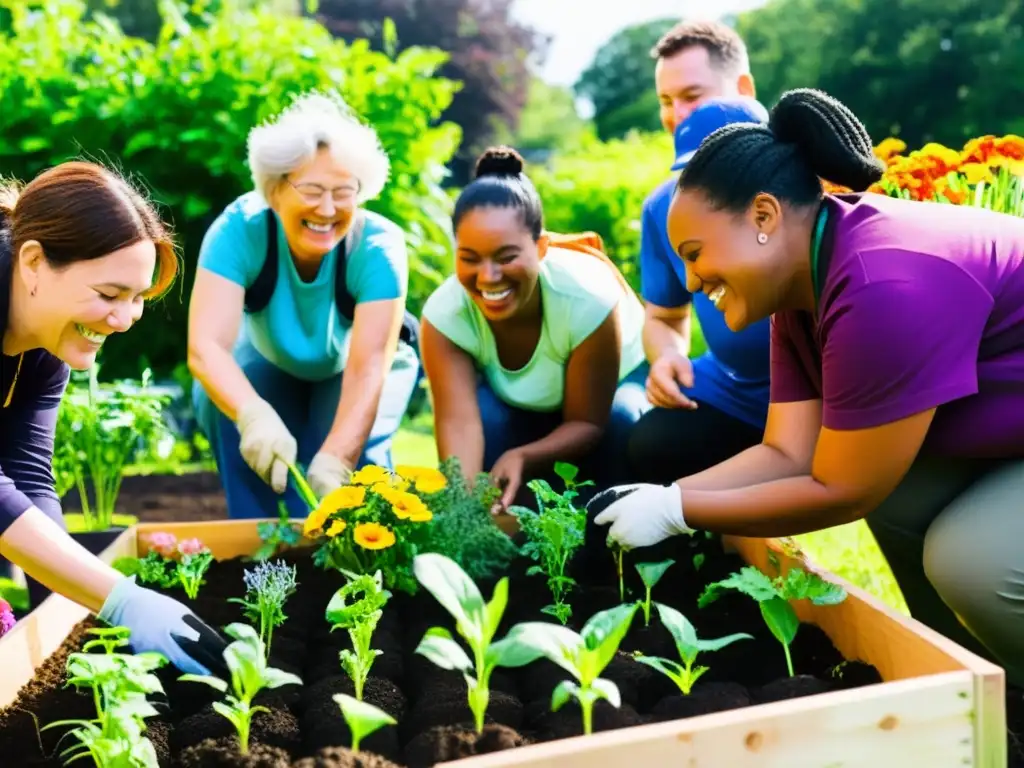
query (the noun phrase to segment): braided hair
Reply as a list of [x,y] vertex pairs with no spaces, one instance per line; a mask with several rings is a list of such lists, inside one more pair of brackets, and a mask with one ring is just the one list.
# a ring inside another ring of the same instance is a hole
[[871,139],[862,123],[844,104],[820,91],[812,89],[797,89],[785,92],[771,111],[768,124],[736,123],[719,129],[707,137],[679,176],[678,189],[699,189],[714,208],[740,212],[747,209],[757,194],[766,193],[796,207],[811,206],[822,197],[821,178],[860,192],[882,177],[886,165],[874,155]]
[[543,213],[540,198],[533,184],[523,171],[524,159],[511,147],[499,146],[486,149],[476,163],[474,181],[466,186],[456,201],[452,217],[453,231],[457,230],[459,222],[471,210],[480,207],[515,208],[519,210],[524,226],[530,231],[534,242],[539,239],[543,230]]

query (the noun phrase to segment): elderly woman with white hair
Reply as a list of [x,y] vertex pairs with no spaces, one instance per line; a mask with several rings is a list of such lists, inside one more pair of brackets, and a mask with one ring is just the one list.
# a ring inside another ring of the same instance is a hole
[[198,423],[211,442],[232,519],[274,515],[282,495],[293,515],[303,515],[302,501],[289,484],[288,464],[302,463],[313,491],[322,495],[344,483],[357,467],[370,463],[391,467],[391,441],[407,408],[420,373],[415,346],[415,319],[404,310],[409,263],[402,229],[388,219],[361,206],[379,194],[387,180],[390,165],[375,133],[333,98],[316,93],[303,95],[273,120],[252,130],[247,145],[254,188],[228,205],[211,226],[202,243],[190,305],[187,364],[195,379],[193,397]]

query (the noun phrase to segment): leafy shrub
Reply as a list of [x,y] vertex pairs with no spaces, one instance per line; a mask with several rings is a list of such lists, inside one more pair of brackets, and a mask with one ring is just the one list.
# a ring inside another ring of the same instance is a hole
[[406,232],[411,258],[410,307],[415,313],[450,267],[449,198],[439,187],[460,138],[457,125],[436,124],[459,85],[435,75],[448,56],[442,51],[413,47],[393,58],[370,49],[366,42],[340,43],[315,21],[244,8],[239,3],[191,3],[187,18],[203,22],[191,26],[175,0],[160,3],[165,23],[156,42],[126,36],[113,21],[99,13],[87,18],[83,0],[0,0],[0,173],[26,180],[55,163],[83,156],[118,167],[150,190],[157,202],[165,206],[184,250],[186,271],[178,291],[146,312],[137,330],[108,341],[104,355],[105,371],[115,376],[134,376],[149,362],[157,373],[168,374],[185,354],[187,301],[197,252],[206,228],[230,200],[251,187],[244,148],[249,129],[287,105],[294,94],[311,89],[336,89],[363,119],[374,125],[392,161],[391,181],[381,196],[366,206],[395,220]]

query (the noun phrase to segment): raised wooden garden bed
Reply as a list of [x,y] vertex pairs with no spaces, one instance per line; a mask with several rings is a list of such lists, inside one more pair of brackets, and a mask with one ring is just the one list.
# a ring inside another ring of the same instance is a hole
[[[514,747],[456,761],[477,768],[607,768],[630,765],[709,767],[903,766],[1004,768],[1006,761],[1004,672],[834,576],[800,561],[799,565],[845,587],[849,598],[835,606],[794,603],[802,625],[792,651],[798,678],[787,678],[779,644],[766,633],[755,603],[740,594],[719,599],[733,624],[715,619],[708,638],[741,631],[758,635],[756,642],[740,642],[699,659],[712,670],[693,687],[743,684],[753,703],[709,714],[665,720],[665,698],[676,692],[658,673],[623,656],[618,684],[623,694],[623,710],[595,711],[595,734],[579,737],[579,710],[568,707],[557,713],[538,711],[551,689],[525,694],[526,687],[556,683],[568,675],[542,670],[498,670],[492,683],[491,715],[502,724],[503,702],[516,711],[508,738],[523,737]],[[64,658],[83,643],[82,623],[92,626],[88,612],[59,596],[52,596],[0,641],[0,756],[0,764],[22,767],[60,765],[56,757],[41,758],[31,717],[25,713],[65,683]],[[425,628],[441,620],[431,595],[424,593],[397,607],[385,608],[394,619],[379,626],[405,638],[378,658],[371,673],[405,702],[397,727],[385,728],[363,742],[363,752],[382,752],[397,765],[430,764],[406,761],[411,740],[425,736],[410,723],[418,718],[427,726],[453,726],[465,714],[465,683],[425,690],[423,680],[439,670],[411,652]],[[201,539],[218,559],[194,605],[210,621],[221,625],[231,610],[209,617],[214,602],[244,592],[240,571],[260,544],[254,520],[222,522],[143,524],[127,530],[101,555],[107,561],[144,554],[144,536],[159,531]],[[271,664],[304,677],[303,692],[319,685],[322,695],[344,691],[344,674],[335,662],[344,632],[328,633],[322,608],[340,581],[308,564],[299,576],[299,596],[306,587],[320,601],[310,610],[285,607],[290,619],[309,624],[287,633],[288,622],[275,632]],[[348,733],[338,712],[318,711],[302,692],[273,699],[280,732],[254,721],[252,743],[284,746],[296,762],[259,762],[260,766],[372,765],[353,761],[301,760],[318,748],[348,746]],[[177,672],[164,668],[159,673],[173,705],[179,695],[194,699],[183,720],[157,722],[149,735],[168,765],[174,765],[175,743],[200,739],[196,732],[209,727],[209,738],[231,736],[227,720],[200,709],[217,698],[211,688],[176,681]],[[784,571],[798,562],[779,543],[726,537],[727,569],[711,570],[718,579],[745,562],[771,574],[770,557],[777,557]],[[702,611],[712,617],[714,605],[698,610],[692,604],[701,585],[670,570],[655,590],[655,600],[669,603],[678,592],[681,608],[704,637]],[[509,609],[528,613],[527,620],[541,620],[530,586],[544,579],[512,573]],[[600,602],[610,583],[580,585],[580,622],[607,605]],[[42,724],[60,718],[89,716],[88,707],[55,711],[35,711]],[[646,642],[640,613],[620,650]],[[54,752],[60,729],[42,734],[46,756]],[[654,677],[629,682],[626,678],[642,669]],[[65,689],[63,702],[89,695]],[[512,687],[501,685],[498,672],[508,673]],[[493,584],[480,586],[488,600]],[[511,534],[514,519],[501,522]],[[446,706],[451,718],[437,712]]]

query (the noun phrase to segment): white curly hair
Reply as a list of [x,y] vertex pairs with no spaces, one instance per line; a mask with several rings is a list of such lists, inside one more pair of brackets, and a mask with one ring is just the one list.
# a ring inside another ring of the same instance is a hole
[[255,189],[269,201],[274,190],[284,177],[313,158],[320,149],[327,148],[338,162],[359,181],[358,203],[376,198],[387,183],[390,171],[389,159],[374,129],[362,123],[340,97],[320,92],[308,92],[299,96],[276,117],[252,129],[247,137],[248,160]]

